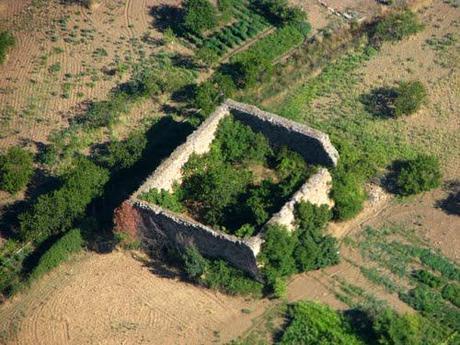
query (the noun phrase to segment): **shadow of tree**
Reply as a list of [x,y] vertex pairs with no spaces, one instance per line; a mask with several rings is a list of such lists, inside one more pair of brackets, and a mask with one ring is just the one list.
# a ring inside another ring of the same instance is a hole
[[[92,202],[88,209],[87,216],[97,218],[98,227],[98,231],[89,231],[85,237],[88,243],[89,248],[99,252],[111,251],[115,243],[112,230],[113,224],[113,213],[116,208],[134,192],[157,167],[163,159],[170,155],[173,150],[186,139],[187,135],[191,133],[193,129],[191,125],[185,122],[179,122],[168,116],[162,118],[151,127],[146,133],[147,145],[143,152],[142,158],[130,168],[121,169],[113,173],[110,178],[104,189],[103,195]],[[104,247],[107,242],[107,248]]]
[[397,92],[394,88],[386,87],[382,87],[374,89],[369,93],[360,96],[360,101],[364,106],[366,111],[373,115],[373,116],[387,118],[395,116],[395,113],[393,103],[398,96]]
[[449,191],[449,195],[445,199],[436,201],[435,207],[442,209],[446,214],[460,216],[460,180],[454,180],[456,181],[451,181],[446,184],[446,190]]
[[150,10],[150,14],[154,19],[153,26],[157,29],[162,32],[169,28],[177,35],[181,35],[183,33],[181,24],[183,19],[184,13],[183,9],[178,7],[165,4],[163,4],[156,6],[152,6]]
[[344,312],[344,316],[347,321],[357,336],[362,339],[364,343],[369,344],[377,344],[377,338],[372,326],[373,324],[372,318],[370,312],[363,310],[359,308],[352,308]]

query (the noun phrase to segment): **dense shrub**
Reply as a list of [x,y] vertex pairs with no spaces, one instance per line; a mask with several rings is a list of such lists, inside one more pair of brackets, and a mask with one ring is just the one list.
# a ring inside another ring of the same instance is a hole
[[220,101],[221,99],[219,91],[211,81],[206,81],[197,86],[194,97],[193,102],[194,107],[200,110],[203,115],[207,116],[211,114],[214,110],[216,106]]
[[290,306],[288,313],[290,319],[289,324],[283,334],[280,343],[288,345],[296,344],[321,345],[357,345],[364,344],[353,332],[350,326],[338,312],[331,309],[330,307],[312,302],[302,301]]
[[1,189],[10,193],[15,193],[21,190],[29,183],[33,173],[33,156],[30,152],[19,147],[11,147],[6,154],[0,156],[0,189]]
[[62,186],[58,189],[44,195],[40,196],[32,208],[19,216],[20,222],[20,229],[23,239],[39,242],[50,236],[64,232],[70,229],[74,221],[83,215],[87,206],[95,197],[100,195],[103,187],[108,180],[108,171],[102,168],[97,166],[86,158],[79,158],[76,162],[76,167],[71,171],[62,177]]
[[297,272],[295,260],[293,254],[297,243],[297,239],[294,234],[287,231],[287,229],[279,225],[269,225],[266,230],[264,236],[265,241],[260,252],[258,260],[262,265],[263,272],[269,284],[273,285],[277,278],[285,278]]
[[114,125],[118,119],[119,115],[128,111],[129,107],[128,102],[128,96],[124,93],[113,93],[108,100],[98,101],[92,102],[89,107],[87,111],[84,115],[80,120],[85,127],[93,129],[103,127],[108,127]]
[[216,136],[218,139],[216,145],[222,154],[222,158],[227,162],[231,163],[244,162],[264,162],[266,158],[272,151],[266,137],[260,133],[256,133],[249,127],[231,117],[225,117],[220,123]]
[[337,264],[339,260],[337,243],[335,239],[329,236],[324,236],[323,231],[331,217],[331,213],[327,205],[323,205],[319,207],[307,202],[301,202],[296,205],[296,220],[298,225],[296,234],[298,242],[294,251],[294,255],[298,270],[302,272]]
[[362,210],[366,195],[364,188],[362,176],[353,171],[346,168],[339,162],[339,166],[333,171],[333,181],[331,193],[331,196],[335,203],[334,208],[334,216],[336,219],[343,220],[351,219]]
[[431,190],[431,189],[436,188],[440,185],[442,176],[440,169],[439,162],[436,157],[424,154],[420,154],[416,158],[407,161],[403,163],[397,177],[397,184],[399,191],[402,195],[409,195]]
[[234,295],[251,295],[257,297],[262,296],[262,284],[255,281],[239,270],[231,266],[223,260],[215,259],[216,260],[205,259],[193,245],[185,248],[181,256],[184,265],[184,269],[189,277],[196,282],[204,285],[209,288],[217,290]]
[[6,31],[1,31],[0,34],[0,64],[3,64],[6,58],[8,50],[15,45],[15,41],[16,42],[14,37],[10,32]]
[[376,172],[375,164],[370,158],[365,156],[358,150],[344,141],[339,141],[335,143],[341,156],[337,167],[333,170],[332,175],[333,180],[332,185],[331,196],[335,203],[333,211],[334,218],[340,220],[346,220],[353,217],[362,210],[363,204],[367,196],[364,189],[364,182]]
[[443,281],[440,277],[436,276],[428,271],[421,269],[413,272],[412,275],[415,279],[424,284],[428,286],[433,288],[437,288],[440,287]]
[[205,222],[212,225],[216,225],[222,223],[224,215],[224,209],[229,206],[236,203],[240,195],[245,192],[251,179],[251,174],[245,170],[238,169],[227,163],[217,161],[210,165],[207,169],[185,178],[183,182],[184,198],[191,201],[199,208],[195,212],[201,215]]
[[140,195],[140,198],[144,200],[158,205],[170,210],[174,212],[181,212],[185,209],[181,203],[179,193],[176,191],[171,193],[163,189],[160,192],[157,188],[153,188],[147,192]]
[[421,106],[425,101],[427,96],[427,92],[424,86],[421,82],[417,81],[413,81],[411,82],[400,82],[398,87],[396,90],[396,97],[394,101],[394,112],[397,117],[404,115],[408,115],[414,113],[419,110]]
[[183,22],[184,29],[196,33],[200,33],[206,30],[211,29],[216,26],[217,22],[217,14],[215,9],[213,5],[207,0],[187,0],[184,4],[184,13],[185,11]]
[[275,24],[298,23],[303,21],[306,19],[306,15],[300,8],[296,7],[290,7],[287,0],[256,0],[256,6],[266,15],[269,20]]
[[195,75],[194,71],[178,62],[177,56],[163,53],[153,58],[136,65],[132,78],[125,84],[121,87],[119,91],[126,94],[132,99],[143,97],[150,97],[157,96],[161,94],[176,91],[185,86],[192,83],[195,79]]
[[253,280],[241,271],[231,266],[226,262],[222,260],[214,260],[209,262],[208,267],[202,279],[203,283],[210,288],[214,289],[233,295],[251,295],[255,297],[260,297],[262,294],[262,284]]
[[116,140],[109,143],[107,153],[101,157],[101,161],[107,164],[111,168],[116,170],[128,168],[135,164],[142,156],[142,154],[147,144],[147,139],[144,133],[140,132],[130,135],[126,140],[120,141]]
[[417,111],[425,101],[427,96],[427,92],[424,86],[421,82],[417,81],[406,82],[402,80],[397,87],[380,87],[373,90],[368,94],[362,95],[361,100],[365,106],[367,111],[377,116],[394,117],[398,117],[411,114]]
[[384,41],[399,41],[422,30],[424,26],[419,21],[416,14],[408,10],[391,14],[377,22],[377,23],[371,31],[371,39],[376,45],[380,44]]
[[183,267],[189,278],[194,279],[200,279],[205,273],[207,269],[208,264],[207,260],[203,258],[197,249],[193,246],[189,246],[184,249],[184,251],[181,256],[184,265]]
[[79,229],[72,229],[65,234],[52,245],[40,258],[37,265],[32,271],[30,277],[30,281],[38,278],[49,271],[68,259],[70,255],[81,250],[84,244],[84,242]]
[[450,284],[445,285],[441,292],[443,298],[449,301],[456,306],[460,308],[460,287],[459,285],[454,283],[450,283]]
[[[373,321],[373,327],[378,343],[382,345],[417,345],[422,343],[427,340],[423,335],[422,330],[422,319],[416,314],[411,315],[407,314],[401,316],[389,308],[387,308],[378,313]],[[425,344],[432,344],[429,342],[425,342]]]

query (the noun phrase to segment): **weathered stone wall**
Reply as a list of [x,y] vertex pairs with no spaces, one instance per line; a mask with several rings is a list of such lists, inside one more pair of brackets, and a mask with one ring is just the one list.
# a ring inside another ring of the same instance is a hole
[[154,172],[134,194],[135,198],[141,193],[146,192],[153,188],[171,190],[175,181],[180,182],[182,178],[182,167],[193,153],[202,154],[208,152],[211,144],[214,139],[217,128],[220,120],[229,114],[228,107],[224,104],[215,110],[215,112],[206,120],[191,134],[187,137],[186,142],[176,148],[170,156],[160,164],[160,165]]
[[331,143],[327,134],[298,123],[268,112],[263,111],[254,106],[241,103],[228,99],[225,103],[231,111],[235,118],[246,124],[256,131],[263,133],[273,145],[285,145],[301,154],[308,163],[326,166],[336,166],[339,156],[337,151]]
[[332,208],[333,202],[329,197],[329,193],[332,186],[332,179],[331,175],[327,169],[321,168],[317,173],[310,177],[307,181],[292,197],[289,201],[284,204],[280,211],[272,216],[268,223],[275,223],[286,226],[289,230],[293,231],[295,224],[295,214],[294,212],[296,204],[301,201],[307,201],[313,204],[320,206],[325,204]]
[[[170,190],[175,182],[180,182],[182,178],[182,167],[193,153],[202,154],[208,152],[215,135],[220,120],[231,113],[239,120],[265,135],[272,144],[285,145],[299,152],[308,163],[330,166],[337,165],[338,154],[326,134],[266,112],[262,111],[255,107],[233,101],[227,100],[196,130],[166,159],[134,194],[115,213],[116,228],[131,233],[137,232],[138,238],[149,240],[157,235],[166,240],[184,246],[192,244],[205,256],[224,259],[257,278],[258,271],[256,258],[263,243],[263,232],[245,240],[215,230],[183,215],[177,214],[155,205],[148,204],[138,199],[139,194],[148,191],[153,188]],[[331,176],[327,170],[322,168],[307,181],[269,222],[283,224],[292,230],[294,223],[294,207],[297,202],[303,200],[319,205],[324,204],[333,205],[328,196],[331,186]]]
[[243,240],[237,237],[216,231],[211,228],[184,216],[173,213],[158,206],[149,204],[142,202],[136,202],[132,205],[138,213],[141,220],[138,226],[138,231],[142,233],[142,237],[149,237],[149,232],[154,231],[170,241],[184,247],[192,244],[205,256],[217,258],[222,258],[226,260],[254,277],[259,278],[258,273],[256,257],[261,244],[261,238],[254,238]]

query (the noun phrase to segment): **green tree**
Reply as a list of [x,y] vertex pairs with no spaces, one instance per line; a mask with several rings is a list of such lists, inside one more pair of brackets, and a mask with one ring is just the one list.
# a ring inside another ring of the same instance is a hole
[[19,147],[10,147],[5,155],[0,155],[0,189],[4,190],[10,193],[16,193],[24,188],[29,183],[33,173],[33,155],[28,151]]
[[404,81],[399,83],[399,87],[395,90],[397,95],[393,103],[395,115],[397,117],[404,115],[408,115],[417,112],[420,108],[422,104],[426,101],[427,96],[427,92],[423,84],[419,81],[405,82]]
[[297,239],[295,235],[289,232],[285,227],[278,225],[269,225],[266,230],[264,236],[264,240],[265,240],[258,258],[263,267],[263,272],[269,284],[273,286],[277,278],[285,278],[297,272],[295,261],[293,255],[294,250],[297,244]]
[[374,43],[378,45],[385,41],[399,41],[422,30],[424,26],[419,21],[415,13],[414,13],[409,10],[390,14],[379,21],[371,31],[370,36]]
[[346,168],[339,163],[339,166],[333,171],[333,183],[331,195],[335,203],[334,210],[334,215],[336,219],[343,220],[350,219],[362,210],[364,200],[366,199],[366,195],[363,184],[363,177],[353,171]]
[[201,209],[197,212],[202,215],[204,221],[212,225],[220,224],[223,220],[225,208],[237,202],[239,196],[244,193],[251,179],[251,174],[246,171],[239,170],[228,164],[220,162],[215,162],[200,172],[186,177],[183,183],[184,198],[195,202],[195,204]]
[[100,159],[107,164],[110,168],[115,169],[119,169],[128,168],[135,164],[142,156],[142,154],[147,144],[147,139],[144,133],[140,132],[130,135],[126,140],[120,141],[117,140],[112,142],[108,145],[108,150],[107,154]]
[[399,315],[391,309],[386,308],[385,310],[379,312],[373,323],[373,329],[376,335],[379,344],[384,345],[417,345],[423,343],[421,328],[421,321],[419,315]]
[[327,306],[312,302],[302,301],[290,306],[288,310],[288,315],[290,319],[289,324],[281,338],[280,344],[285,345],[290,345],[294,344],[299,345],[365,345],[353,332],[351,328],[341,315]]
[[207,0],[186,0],[184,4],[184,11],[185,13],[183,23],[185,30],[188,30],[194,33],[202,33],[203,31],[211,29],[215,27],[217,23],[217,15],[215,7]]
[[440,169],[439,162],[436,157],[424,154],[420,154],[414,159],[406,161],[401,168],[397,177],[397,185],[401,194],[404,195],[409,195],[431,190],[431,189],[439,187],[442,175]]
[[184,263],[184,269],[189,277],[189,278],[193,279],[197,279],[201,278],[207,269],[207,262],[201,255],[194,245],[190,245],[192,246],[187,246],[181,256]]
[[101,195],[103,187],[109,178],[108,171],[96,165],[87,159],[82,157],[76,161],[76,166],[73,170],[62,177],[62,187],[39,197],[37,201],[32,208],[19,216],[21,234],[24,240],[32,240],[36,242],[41,242],[49,236],[65,232],[70,229],[74,221],[84,215],[87,205],[96,197]]
[[307,202],[301,202],[296,205],[295,213],[298,227],[297,232],[298,242],[294,251],[294,255],[298,270],[302,272],[325,267],[333,264],[337,264],[339,260],[337,243],[335,239],[329,236],[325,236],[323,233],[326,226],[331,217],[331,212],[327,205],[317,206]]

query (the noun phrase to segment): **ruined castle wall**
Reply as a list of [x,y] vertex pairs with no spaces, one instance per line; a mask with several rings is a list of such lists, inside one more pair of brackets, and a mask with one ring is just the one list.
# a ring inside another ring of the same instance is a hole
[[218,125],[221,119],[229,114],[227,106],[224,104],[216,109],[216,111],[197,128],[193,133],[189,135],[184,143],[175,149],[173,153],[165,160],[161,164],[155,171],[134,194],[133,197],[136,197],[140,194],[154,188],[163,189],[170,191],[175,181],[180,182],[182,178],[182,167],[193,153],[200,154],[208,152],[211,144],[214,139]]
[[295,217],[294,212],[296,204],[301,201],[309,202],[318,206],[323,205],[333,206],[333,202],[329,197],[329,193],[332,186],[332,177],[327,169],[321,168],[317,173],[310,177],[304,185],[293,195],[291,199],[284,204],[280,211],[272,216],[268,223],[275,223],[286,226],[289,230],[293,231],[295,224]]
[[216,258],[222,258],[226,260],[254,277],[258,278],[258,272],[256,260],[257,253],[254,248],[260,248],[260,239],[253,238],[248,240],[243,240],[238,237],[218,232],[209,227],[184,216],[176,214],[155,205],[151,205],[143,202],[137,202],[132,205],[136,210],[139,215],[141,220],[138,229],[142,236],[148,238],[150,233],[154,231],[160,234],[165,238],[170,241],[184,247],[188,246],[192,244],[205,256]]
[[328,135],[306,126],[271,113],[265,112],[256,107],[231,100],[225,102],[235,118],[246,124],[256,131],[260,132],[266,136],[272,144],[279,145],[285,145],[301,154],[308,163],[326,166],[336,166],[339,156],[337,151],[330,141]]
[[[208,152],[221,119],[231,113],[239,120],[265,135],[272,144],[285,145],[299,152],[308,163],[330,166],[336,166],[338,154],[326,134],[269,113],[262,111],[255,107],[227,100],[196,130],[165,160],[161,164],[137,191],[119,209],[115,214],[116,227],[122,231],[127,231],[152,245],[158,237],[182,246],[194,245],[204,256],[224,259],[257,278],[259,273],[256,259],[263,243],[263,231],[248,239],[243,239],[214,230],[184,215],[174,213],[158,206],[146,203],[138,199],[139,194],[148,191],[153,188],[171,190],[175,181],[180,182],[182,178],[182,168],[193,153],[202,154]],[[303,200],[319,205],[333,205],[328,196],[331,186],[331,177],[327,169],[322,168],[304,184],[269,222],[285,225],[291,230],[294,226],[294,208],[296,203]]]

